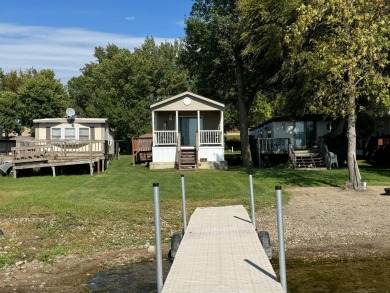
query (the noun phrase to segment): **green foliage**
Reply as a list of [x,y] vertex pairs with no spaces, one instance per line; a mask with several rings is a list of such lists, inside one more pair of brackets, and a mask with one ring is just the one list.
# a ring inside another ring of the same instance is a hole
[[14,265],[15,263],[15,259],[13,257],[3,253],[0,253],[0,266],[7,265]]
[[21,124],[32,128],[33,123],[33,119],[62,117],[68,104],[67,96],[63,86],[59,80],[55,79],[53,70],[41,70],[24,82],[18,90],[20,102],[24,105],[21,115]]
[[292,96],[300,93],[299,97],[304,99],[299,102],[307,111],[325,113],[335,117],[342,116],[347,116],[355,110],[350,104],[350,97],[358,101],[368,101],[388,107],[390,106],[389,87],[390,83],[389,76],[384,74],[384,70],[389,63],[388,55],[390,46],[389,37],[389,6],[385,0],[365,1],[333,1],[314,0],[300,6],[296,22],[289,27],[285,41],[290,50],[289,57],[284,66],[286,82],[293,87]]
[[241,147],[243,159],[243,165],[248,166],[252,165],[252,161],[247,133],[248,123],[248,113],[256,94],[262,86],[262,75],[255,70],[256,66],[251,57],[243,54],[245,46],[241,39],[242,29],[242,23],[236,0],[214,1],[196,0],[193,5],[190,16],[186,21],[186,35],[183,41],[185,50],[181,56],[182,63],[187,66],[195,89],[200,94],[225,103],[227,123],[226,130],[239,127],[241,138]]
[[20,117],[20,113],[22,106],[16,93],[9,91],[0,91],[0,123],[3,127],[3,129],[7,137],[14,132],[20,134],[22,130],[22,126],[19,122]]
[[256,95],[255,99],[251,108],[250,107],[249,116],[249,124],[250,126],[254,126],[266,121],[272,117],[273,112],[271,104],[268,100],[266,95],[260,92],[259,91]]
[[105,117],[109,119],[110,126],[115,130],[115,134],[118,139],[128,139],[151,131],[151,113],[149,108],[152,103],[177,94],[188,89],[187,72],[177,64],[176,59],[181,48],[178,42],[172,44],[167,42],[160,45],[156,45],[153,38],[146,38],[144,44],[133,52],[110,44],[106,48],[98,47],[94,50],[97,61],[86,65],[82,70],[83,75],[71,79],[68,84],[69,93],[78,114],[89,117]]
[[24,71],[18,70],[20,71],[12,70],[5,74],[4,73],[0,68],[0,91],[10,91],[15,93],[18,92],[19,88],[29,79],[33,77],[33,76],[37,74],[37,70],[33,69],[28,69],[23,72]]
[[69,247],[59,246],[57,246],[41,252],[40,252],[36,255],[36,259],[43,262],[51,262],[53,261],[55,257],[57,257],[61,255],[66,255],[69,250]]

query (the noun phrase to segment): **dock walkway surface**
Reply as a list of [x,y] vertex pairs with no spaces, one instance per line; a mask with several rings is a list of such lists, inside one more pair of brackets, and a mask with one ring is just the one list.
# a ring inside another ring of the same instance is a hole
[[260,241],[247,212],[242,205],[232,206],[197,208],[191,217],[190,221],[162,290],[163,293],[211,292],[285,292],[277,279],[274,271],[261,245]]

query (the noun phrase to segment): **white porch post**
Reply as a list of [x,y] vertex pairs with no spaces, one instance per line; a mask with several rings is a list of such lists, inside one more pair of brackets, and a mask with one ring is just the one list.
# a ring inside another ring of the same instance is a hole
[[201,143],[200,140],[200,129],[201,131],[200,127],[201,123],[200,122],[200,111],[197,111],[197,126],[198,132],[197,130],[197,135],[199,138],[199,144]]
[[179,129],[178,125],[179,127],[179,122],[178,111],[175,111],[175,128],[177,135],[179,131],[178,127]]
[[179,111],[176,110],[175,113],[175,121],[176,139],[177,139],[176,142],[176,146],[179,146],[179,142],[177,140],[179,139],[178,135],[179,131],[179,119],[178,115]]
[[224,112],[222,109],[220,113],[221,114],[220,117],[220,129],[222,133],[221,135],[222,145],[223,147],[224,145],[224,138],[223,140],[224,134]]
[[153,146],[155,146],[155,111],[152,111],[152,128]]

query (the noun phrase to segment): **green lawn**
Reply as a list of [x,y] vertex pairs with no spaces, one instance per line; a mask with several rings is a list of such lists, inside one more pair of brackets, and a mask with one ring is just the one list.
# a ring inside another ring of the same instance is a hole
[[[92,176],[86,175],[58,176],[54,178],[49,175],[15,178],[11,176],[0,177],[0,228],[5,233],[0,239],[0,264],[12,263],[24,259],[29,260],[36,259],[50,261],[57,255],[72,253],[84,254],[101,249],[143,245],[147,242],[154,243],[153,182],[160,183],[161,214],[163,239],[167,243],[171,234],[181,230],[181,173],[177,170],[150,170],[144,166],[132,166],[130,156],[122,156],[119,161],[114,161],[105,174]],[[282,168],[261,169],[257,168],[248,169],[237,166],[229,166],[229,170],[202,170],[185,173],[188,215],[198,206],[210,206],[240,204],[248,207],[250,203],[248,174],[252,172],[256,202],[256,209],[275,204],[275,185],[282,185],[284,190],[290,186],[340,186],[348,179],[347,169],[338,169],[318,171],[305,171]],[[361,165],[362,178],[370,185],[382,185],[389,184],[390,168],[377,169],[367,165]],[[283,191],[284,201],[288,201],[288,192]]]

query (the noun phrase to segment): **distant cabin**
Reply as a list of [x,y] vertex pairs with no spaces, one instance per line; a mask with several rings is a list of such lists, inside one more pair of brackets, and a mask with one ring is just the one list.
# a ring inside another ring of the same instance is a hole
[[107,168],[114,154],[114,139],[113,134],[109,127],[107,118],[78,118],[74,116],[74,110],[70,108],[66,111],[72,110],[72,115],[68,115],[67,118],[54,118],[34,119],[35,139],[21,139],[16,142],[16,146],[11,149],[12,153],[12,159],[14,178],[21,169],[46,168],[51,168],[54,177],[59,172],[63,171],[66,166],[77,165],[89,165],[89,171],[91,176],[95,170],[99,173]]
[[45,118],[43,119],[34,119],[33,122],[35,130],[35,140],[53,140],[88,141],[107,141],[109,148],[109,153],[114,154],[114,141],[113,132],[110,130],[107,118],[76,118],[70,121],[68,118]]
[[305,115],[298,118],[293,118],[285,116],[281,116],[275,117],[251,129],[249,133],[251,135],[255,138],[285,138],[289,140],[294,149],[305,149],[318,145],[318,139],[322,137],[330,132],[331,121],[320,115]]
[[190,92],[185,92],[154,104],[150,106],[152,113],[153,143],[152,141],[152,161],[150,164],[150,169],[171,168],[176,167],[181,170],[195,170],[199,168],[218,169],[228,168],[224,156],[224,104]]
[[331,121],[325,118],[321,115],[305,115],[303,116],[294,118],[285,116],[275,117],[250,129],[249,133],[251,138],[253,155],[256,163],[261,166],[265,166],[285,162],[290,158],[296,168],[302,168],[312,167],[311,168],[325,167],[329,156],[328,151],[323,141],[322,137],[329,133],[331,129]]

